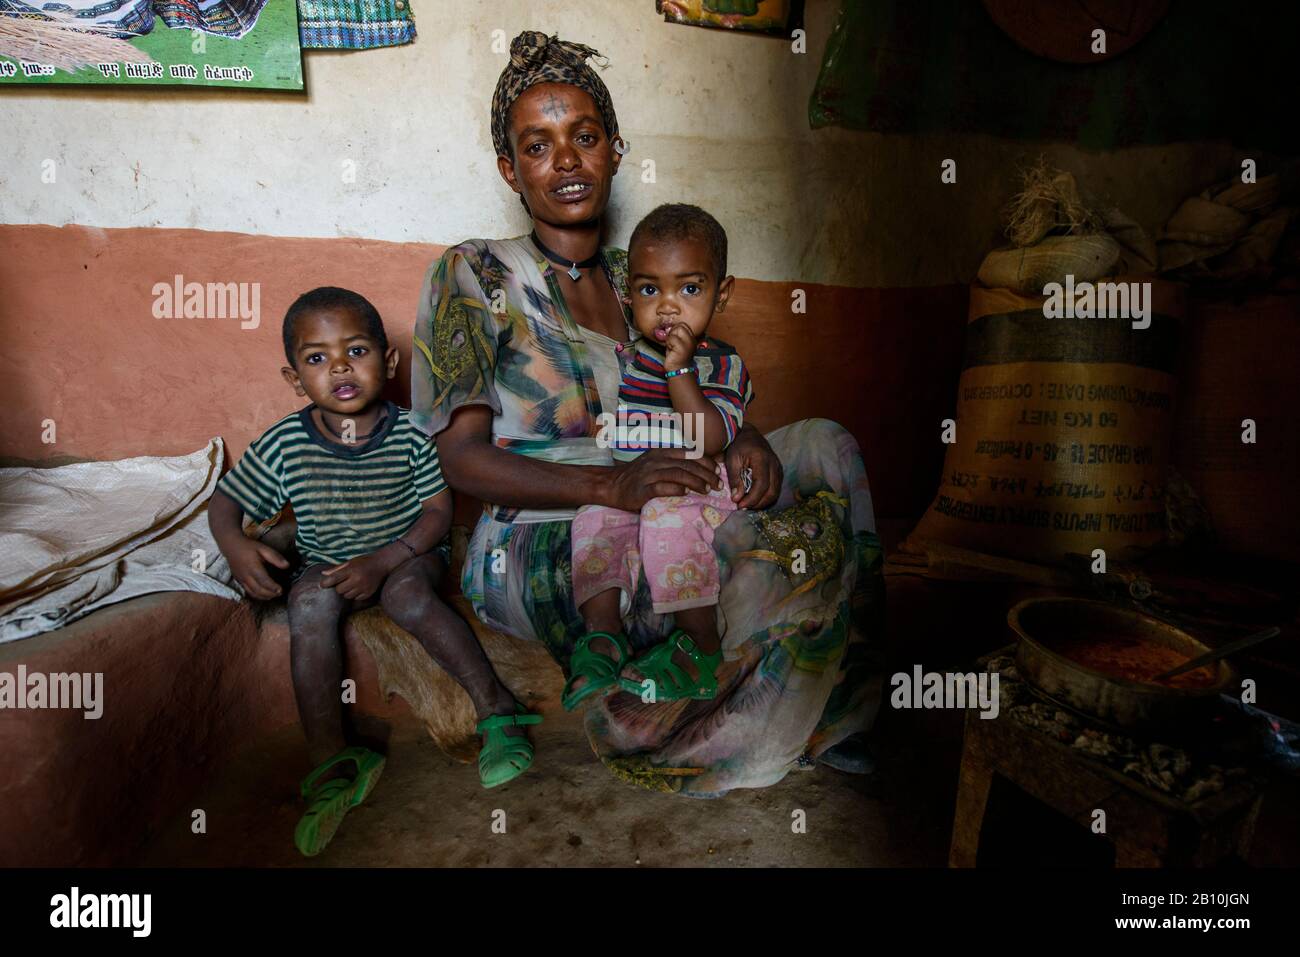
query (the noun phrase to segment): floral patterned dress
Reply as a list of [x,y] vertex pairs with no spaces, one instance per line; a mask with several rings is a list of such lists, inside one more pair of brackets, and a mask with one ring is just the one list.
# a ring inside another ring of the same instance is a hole
[[[878,653],[884,636],[882,558],[866,476],[855,440],[836,423],[817,418],[788,425],[766,436],[785,469],[780,499],[769,511],[736,511],[716,532],[714,543],[720,567],[724,657],[716,699],[649,704],[621,691],[597,700],[586,712],[586,729],[596,755],[619,777],[652,789],[702,795],[770,784],[848,735],[869,727],[879,707],[882,681]],[[412,376],[412,421],[433,436],[447,426],[455,409],[471,404],[487,405],[493,412],[492,442],[505,450],[554,462],[612,465],[611,452],[596,443],[600,414],[616,406],[619,375],[619,343],[579,326],[572,318],[550,264],[527,236],[504,240],[470,240],[451,248],[430,267],[421,293]],[[584,627],[573,600],[570,528],[575,509],[525,509],[488,503],[472,535],[462,575],[461,589],[484,624],[522,638],[543,641],[564,669]],[[672,615],[655,615],[643,578],[626,619],[628,639],[637,653],[660,641],[672,628]],[[625,252],[608,246],[601,251],[602,268],[623,300],[629,343],[633,340]]]

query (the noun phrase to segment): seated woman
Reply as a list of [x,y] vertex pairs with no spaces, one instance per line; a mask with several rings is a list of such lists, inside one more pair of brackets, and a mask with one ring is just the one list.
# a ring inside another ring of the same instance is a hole
[[[673,629],[672,615],[655,615],[643,577],[624,619],[627,650],[603,638],[583,643],[574,669],[569,662],[587,630],[573,600],[570,525],[578,507],[595,504],[636,512],[653,497],[708,491],[720,484],[716,463],[662,448],[618,464],[597,440],[600,414],[615,411],[623,360],[634,341],[625,251],[600,244],[613,177],[627,151],[607,88],[585,61],[593,49],[526,30],[515,38],[492,102],[492,135],[501,174],[534,221],[531,234],[503,240],[471,239],[449,249],[429,270],[420,299],[412,377],[412,421],[437,439],[445,477],[454,490],[489,502],[472,534],[461,586],[482,622],[515,636],[542,641],[570,676],[571,691],[615,673],[636,680],[631,658],[659,645]],[[762,436],[747,423],[723,453],[737,510],[717,530],[714,543],[720,569],[719,627],[724,657],[712,699],[653,702],[611,686],[589,700],[585,726],[595,752],[616,774],[644,786],[702,796],[771,784],[869,726],[880,702],[880,677],[870,658],[882,638],[883,582],[869,488],[856,443],[844,429],[826,420],[808,420]],[[832,764],[849,770],[853,757],[842,754]],[[689,673],[695,665],[684,653],[676,661]]]

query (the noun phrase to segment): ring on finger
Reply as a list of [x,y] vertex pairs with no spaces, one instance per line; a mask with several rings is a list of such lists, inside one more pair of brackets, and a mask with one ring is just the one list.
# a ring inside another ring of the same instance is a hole
[[741,478],[744,494],[749,494],[753,487],[753,471],[751,467],[747,466],[742,469]]

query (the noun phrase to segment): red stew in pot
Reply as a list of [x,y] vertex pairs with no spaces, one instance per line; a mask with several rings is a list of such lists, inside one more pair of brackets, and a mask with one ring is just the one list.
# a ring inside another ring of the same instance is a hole
[[1108,638],[1069,638],[1053,644],[1054,650],[1082,666],[1107,676],[1166,687],[1186,689],[1201,689],[1213,686],[1217,679],[1217,668],[1213,665],[1204,666],[1159,682],[1154,681],[1155,676],[1178,666],[1193,656],[1153,642],[1135,638],[1112,637]]

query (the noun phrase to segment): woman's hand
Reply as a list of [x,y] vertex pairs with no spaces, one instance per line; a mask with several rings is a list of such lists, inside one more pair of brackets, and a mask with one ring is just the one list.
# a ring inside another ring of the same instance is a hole
[[723,487],[714,459],[708,457],[688,458],[684,449],[655,449],[643,453],[631,462],[620,463],[607,470],[602,505],[635,513],[652,498],[684,495],[690,490],[706,495],[709,491]]
[[[723,454],[728,476],[733,486],[731,498],[738,508],[765,509],[775,503],[781,491],[783,479],[783,466],[764,437],[754,428],[746,423]],[[745,492],[742,475],[746,468],[751,469],[752,485],[749,491]]]

